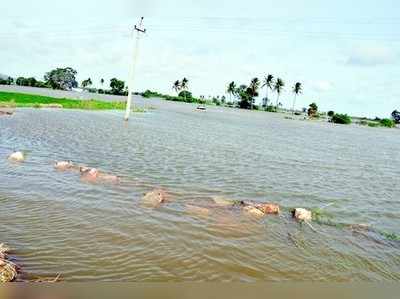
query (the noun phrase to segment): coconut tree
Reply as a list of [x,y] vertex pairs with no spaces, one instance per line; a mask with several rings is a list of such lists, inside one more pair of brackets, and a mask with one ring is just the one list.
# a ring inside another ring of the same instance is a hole
[[105,81],[102,77],[100,81],[100,82],[102,86],[104,85]]
[[[189,81],[186,77],[184,78],[183,79],[181,83],[181,88],[183,91],[187,91],[189,87],[188,85]],[[184,97],[186,102],[186,92],[184,92]]]
[[227,90],[227,92],[230,96],[230,102],[232,102],[232,95],[235,95],[236,93],[237,87],[235,82],[233,81],[228,85]]
[[260,83],[261,84],[260,80],[257,77],[252,79],[248,89],[250,96],[251,94],[251,98],[250,109],[254,108],[253,107],[254,96],[255,97],[257,97],[259,95],[258,91],[260,87]]
[[268,106],[268,91],[271,90],[272,92],[274,85],[274,76],[270,74],[268,74],[264,79],[263,83],[262,88],[266,87],[266,98],[265,105]]
[[294,98],[292,110],[292,114],[294,114],[295,107],[297,96],[302,93],[303,89],[302,84],[299,82],[297,82],[294,86],[292,92],[293,90],[294,96]]
[[175,90],[175,92],[179,93],[179,91],[180,91],[182,87],[181,88],[181,83],[178,79],[177,81],[175,81],[172,87],[173,90]]
[[277,78],[277,79],[274,85],[274,90],[277,94],[276,109],[277,110],[278,110],[279,100],[280,95],[283,90],[285,85],[284,81],[280,78]]

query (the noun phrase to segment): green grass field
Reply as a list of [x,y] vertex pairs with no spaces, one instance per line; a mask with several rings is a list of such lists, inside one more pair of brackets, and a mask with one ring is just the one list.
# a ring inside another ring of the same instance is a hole
[[95,110],[123,110],[126,106],[125,102],[108,102],[96,100],[84,100],[61,98],[63,99],[36,95],[19,93],[0,92],[0,107],[26,107],[39,108],[43,105],[61,105],[65,109],[72,109]]

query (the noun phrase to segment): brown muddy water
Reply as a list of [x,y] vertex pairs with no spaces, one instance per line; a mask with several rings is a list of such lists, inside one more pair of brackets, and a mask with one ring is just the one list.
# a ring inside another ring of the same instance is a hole
[[[193,105],[153,101],[157,109],[145,114],[135,114],[127,125],[122,120],[123,112],[96,112],[20,109],[13,117],[0,117],[0,242],[5,242],[14,249],[13,256],[23,269],[22,280],[38,276],[53,276],[60,274],[65,281],[130,281],[134,282],[197,281],[400,281],[400,242],[387,239],[375,231],[352,230],[314,223],[315,232],[305,225],[300,225],[289,217],[290,207],[316,208],[329,205],[326,209],[333,217],[334,222],[352,224],[365,223],[380,231],[400,233],[400,130],[369,128],[287,120],[275,114],[211,108],[206,112],[196,112]],[[283,208],[282,215],[253,219],[235,210],[215,209],[207,216],[196,214],[197,210],[185,205],[207,206],[214,195],[235,199],[279,203]],[[56,172],[52,165],[55,160],[70,160],[95,167],[123,178],[119,185],[82,183],[76,173]],[[170,192],[173,198],[172,202],[157,209],[146,208],[141,203],[142,194],[160,186]],[[15,149],[27,152],[27,161],[21,165],[7,162],[7,155]]]

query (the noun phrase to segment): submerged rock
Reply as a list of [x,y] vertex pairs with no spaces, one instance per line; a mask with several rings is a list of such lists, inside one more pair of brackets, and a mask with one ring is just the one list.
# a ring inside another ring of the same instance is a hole
[[74,164],[70,161],[59,161],[54,164],[54,168],[60,171],[65,171],[71,169],[75,168],[74,167]]
[[208,218],[209,214],[210,216],[210,211],[208,208],[200,207],[192,205],[186,205],[186,212],[191,215],[203,218]]
[[81,175],[81,179],[85,181],[94,182],[96,181],[99,175],[99,171],[95,168],[91,168],[81,167],[80,170]]
[[16,265],[11,262],[7,260],[7,255],[9,252],[9,248],[4,245],[5,244],[0,244],[0,283],[4,283],[11,282],[15,280],[17,275],[17,269]]
[[103,182],[117,184],[120,182],[120,178],[117,176],[109,174],[107,174],[100,172],[98,175],[98,179]]
[[156,189],[152,191],[145,194],[142,199],[142,203],[147,207],[157,208],[158,207],[167,201],[167,194],[164,190],[160,189]]
[[115,183],[119,183],[120,180],[117,176],[104,173],[95,168],[81,167],[80,168],[81,178],[83,181],[90,182],[95,183],[93,182]]
[[292,216],[296,219],[302,221],[312,221],[312,212],[303,208],[297,208],[292,211]]
[[256,204],[255,207],[259,209],[266,214],[279,214],[280,212],[280,206],[276,204],[268,203],[266,204]]
[[212,199],[217,206],[224,207],[234,206],[236,201],[234,200],[233,200],[218,196],[214,197]]
[[261,210],[258,208],[254,206],[247,206],[243,208],[243,211],[249,215],[257,217],[261,217],[265,216],[265,213]]
[[11,154],[8,158],[10,161],[19,162],[23,162],[25,159],[25,157],[23,153],[19,151],[17,152],[15,152]]

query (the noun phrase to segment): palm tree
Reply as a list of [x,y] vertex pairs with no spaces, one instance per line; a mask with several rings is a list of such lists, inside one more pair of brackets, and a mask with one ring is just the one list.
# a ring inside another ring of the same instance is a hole
[[279,99],[281,92],[282,92],[285,85],[284,81],[282,79],[278,78],[275,83],[274,88],[274,89],[277,94],[276,109],[278,112]]
[[[189,80],[185,77],[185,79],[184,77],[181,83],[181,88],[183,91],[187,91],[188,87]],[[186,102],[186,94],[188,93],[184,92],[184,97]]]
[[188,89],[188,85],[189,81],[187,78],[183,78],[181,86],[183,90],[184,90]]
[[230,96],[230,102],[232,102],[232,95],[235,95],[236,93],[237,87],[235,82],[233,81],[228,85],[227,90],[227,92]]
[[264,81],[262,87],[262,88],[266,87],[266,98],[265,105],[268,106],[268,90],[273,90],[274,80],[274,76],[270,74],[268,74],[264,79]]
[[302,93],[303,88],[301,83],[299,82],[297,82],[294,86],[293,88],[294,98],[292,110],[292,114],[294,114],[295,107],[297,96]]
[[100,81],[100,82],[102,86],[104,85],[105,81],[102,77]]
[[175,81],[172,87],[172,89],[176,91],[178,94],[179,92],[180,91],[182,87],[181,88],[181,83],[178,79],[177,81]]
[[251,97],[250,109],[252,110],[253,106],[254,97],[257,97],[259,95],[258,90],[260,87],[261,82],[260,81],[258,78],[253,78],[249,86],[249,90]]

